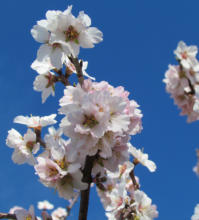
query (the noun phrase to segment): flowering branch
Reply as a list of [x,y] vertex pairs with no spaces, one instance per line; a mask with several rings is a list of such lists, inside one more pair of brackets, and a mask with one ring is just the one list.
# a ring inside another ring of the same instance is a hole
[[134,172],[134,167],[129,174],[134,186],[135,190],[139,189],[139,185],[136,180]]
[[0,213],[0,219],[17,219],[15,214],[5,213]]

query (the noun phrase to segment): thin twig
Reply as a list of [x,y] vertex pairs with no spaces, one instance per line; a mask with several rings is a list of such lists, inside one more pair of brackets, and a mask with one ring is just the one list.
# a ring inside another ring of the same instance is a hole
[[44,147],[45,149],[46,147],[46,143],[42,140],[41,135],[41,130],[39,129],[34,129],[36,136],[36,142],[39,143],[40,143],[40,145]]
[[0,219],[17,219],[15,214],[5,213],[0,213]]
[[73,199],[72,200],[70,204],[66,207],[67,211],[67,213],[66,220],[67,218],[70,214],[71,210],[77,201],[79,197],[80,193],[77,193]]
[[56,82],[60,82],[64,84],[66,86],[70,85],[69,79],[70,75],[68,74],[64,74],[63,75],[62,70],[58,70],[54,69],[54,70],[58,75],[59,76],[54,76],[53,81]]
[[76,69],[78,80],[78,81],[82,87],[84,80],[84,78],[82,70],[83,63],[82,60],[79,62],[78,58],[74,57],[73,56],[72,54],[69,58],[71,62],[72,62]]

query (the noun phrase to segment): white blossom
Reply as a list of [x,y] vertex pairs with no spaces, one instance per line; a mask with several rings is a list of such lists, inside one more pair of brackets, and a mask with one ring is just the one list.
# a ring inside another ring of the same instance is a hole
[[129,153],[132,154],[135,159],[140,163],[148,168],[150,172],[154,172],[156,170],[156,166],[154,162],[148,159],[148,154],[143,153],[140,149],[137,149],[134,147],[129,143],[128,142],[129,149]]
[[37,204],[38,209],[43,210],[50,210],[54,208],[54,205],[49,202],[50,201],[45,200],[43,201],[38,202],[38,206]]
[[31,128],[40,128],[51,125],[56,123],[55,116],[56,118],[56,114],[52,114],[49,116],[40,117],[38,116],[30,116],[32,117],[24,116],[19,116],[15,117],[14,122],[15,123],[23,124]]

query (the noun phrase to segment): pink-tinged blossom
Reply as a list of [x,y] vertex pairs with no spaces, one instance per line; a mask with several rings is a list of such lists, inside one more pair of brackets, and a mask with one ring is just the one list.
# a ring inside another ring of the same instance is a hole
[[63,177],[67,174],[67,171],[62,170],[58,164],[52,160],[47,158],[39,157],[37,159],[38,163],[39,164],[35,165],[36,174],[40,177],[41,182],[45,184],[43,185],[51,186],[55,185],[57,180],[61,179]]
[[14,119],[14,123],[24,124],[25,125],[31,128],[40,129],[43,127],[51,125],[56,123],[57,121],[55,120],[56,114],[52,114],[49,116],[40,117],[38,116],[33,116],[27,117],[29,116],[18,116]]
[[153,219],[158,217],[158,213],[157,209],[155,205],[152,205],[152,200],[143,192],[144,191],[136,190],[134,194],[134,196],[136,211],[137,212],[136,215],[140,220],[153,220]]
[[165,74],[165,78],[163,81],[166,85],[167,92],[171,94],[171,96],[174,100],[175,104],[182,110],[180,114],[183,115],[187,115],[188,117],[187,122],[191,122],[199,119],[199,89],[198,85],[199,81],[199,63],[196,58],[197,48],[193,46],[188,47],[184,42],[180,42],[176,51],[175,52],[179,64],[178,66],[170,65],[168,69]]
[[148,154],[143,153],[140,149],[137,149],[134,147],[129,143],[128,145],[129,149],[128,150],[130,154],[134,157],[135,161],[136,162],[140,163],[144,166],[146,166],[149,170],[150,172],[154,172],[156,169],[156,164],[152,161],[148,159]]
[[[83,155],[83,151],[90,155],[95,155],[99,150],[99,154],[103,159],[111,158],[113,149],[117,150],[115,141],[117,136],[129,136],[126,134],[135,134],[141,131],[142,127],[141,119],[142,115],[138,108],[138,104],[134,101],[130,101],[128,98],[129,93],[124,90],[123,87],[119,87],[115,88],[109,85],[107,82],[93,83],[89,80],[85,80],[82,88],[79,84],[75,87],[67,86],[64,92],[64,96],[60,101],[61,108],[59,109],[60,113],[66,115],[62,120],[60,125],[63,129],[65,135],[71,138],[72,145]],[[116,162],[113,167],[117,167]],[[128,140],[123,145],[124,147]]]
[[12,155],[12,161],[13,159],[14,163],[21,164],[27,163],[31,165],[34,165],[35,163],[36,162],[34,157],[33,154],[35,154],[39,151],[40,145],[40,144],[36,142],[36,134],[30,129],[28,129],[26,134],[22,137],[19,132],[18,133],[15,129],[11,129],[8,133],[8,136],[6,140],[6,143],[9,147],[14,148],[14,151]]
[[44,210],[50,210],[54,208],[54,205],[49,202],[50,201],[45,200],[43,201],[38,202],[37,207],[39,208],[37,209]]
[[174,52],[174,53],[179,61],[180,61],[181,65],[186,69],[188,69],[196,65],[198,65],[198,60],[197,62],[196,56],[198,52],[198,48],[195,46],[188,46],[182,41],[180,41],[177,48]]
[[66,218],[68,214],[66,210],[66,209],[59,207],[57,209],[53,211],[51,215],[53,220],[62,220]]

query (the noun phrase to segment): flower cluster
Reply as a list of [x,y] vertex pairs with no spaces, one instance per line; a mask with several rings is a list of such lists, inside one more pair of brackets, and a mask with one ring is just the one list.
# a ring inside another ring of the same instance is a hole
[[165,79],[163,80],[166,84],[166,88],[167,92],[171,94],[171,96],[174,100],[175,104],[182,110],[181,115],[188,115],[188,123],[199,119],[199,84],[198,86],[199,80],[199,63],[196,57],[198,50],[196,46],[187,46],[184,42],[180,41],[178,46],[174,53],[179,64],[177,65],[169,65],[169,68],[165,74]]
[[129,158],[127,145],[131,134],[134,135],[141,131],[142,127],[141,119],[142,115],[136,102],[128,99],[129,93],[122,87],[115,88],[106,82],[94,83],[90,80],[85,80],[82,88],[79,83],[76,87],[67,86],[64,92],[64,96],[60,101],[61,108],[59,110],[60,113],[66,115],[62,120],[60,126],[62,128],[65,135],[71,138],[71,143],[74,154],[80,155],[79,161],[83,165],[87,155],[92,156],[97,155],[96,163],[98,162],[103,167],[105,167],[113,171],[116,170],[119,164],[125,162]]
[[[14,129],[9,130],[6,142],[9,147],[14,148],[14,152],[12,158],[15,163],[20,164],[27,163],[34,166],[35,172],[44,186],[55,189],[61,197],[69,200],[76,197],[80,191],[89,191],[90,184],[95,183],[109,219],[128,219],[151,220],[157,217],[156,207],[151,204],[151,200],[140,188],[138,178],[134,176],[134,169],[136,165],[141,164],[145,166],[152,172],[156,171],[156,166],[154,162],[148,159],[148,155],[130,144],[131,135],[136,135],[142,131],[142,114],[136,101],[129,99],[129,93],[122,86],[114,87],[105,81],[99,82],[94,82],[95,79],[86,73],[88,63],[78,59],[80,47],[91,48],[102,40],[102,34],[97,28],[91,27],[91,19],[84,12],[80,12],[77,18],[71,14],[72,6],[69,6],[64,12],[58,11],[47,11],[45,20],[39,20],[30,32],[35,40],[42,44],[38,50],[36,59],[30,66],[39,73],[34,82],[34,90],[42,92],[42,102],[46,102],[47,96],[55,94],[55,85],[58,81],[64,84],[64,94],[59,103],[60,105],[59,114],[64,116],[58,126],[57,130],[53,127],[48,127],[48,133],[43,135],[43,127],[52,125],[56,123],[56,113],[46,117],[30,116],[18,116],[14,119],[15,123],[26,125],[28,129],[26,134],[22,135]],[[53,208],[46,202],[37,204],[39,208],[45,210],[41,213],[43,219],[49,219],[46,209]],[[30,216],[34,220],[34,213],[32,207],[29,211],[16,209],[14,213],[21,216]],[[56,213],[52,214],[53,220],[58,220],[64,216],[60,208]],[[73,73],[77,75],[78,83],[72,83],[68,80]],[[84,76],[90,78],[85,81]],[[133,156],[133,162],[130,161]],[[85,215],[82,219],[86,219]]]
[[59,207],[52,212],[50,216],[47,211],[48,210],[52,210],[54,207],[54,205],[53,205],[46,200],[44,201],[42,201],[38,202],[37,208],[40,210],[42,210],[41,215],[41,217],[35,216],[34,206],[31,205],[29,209],[30,210],[25,210],[24,208],[17,206],[14,207],[9,210],[9,214],[13,214],[15,215],[17,219],[22,220],[22,219],[31,220],[41,220],[41,219],[45,220],[49,219],[56,220],[61,220],[65,219],[68,215],[67,210],[63,208]]
[[114,173],[106,171],[106,179],[103,183],[103,188],[98,182],[98,193],[100,197],[106,211],[106,215],[109,220],[124,219],[128,219],[151,220],[158,217],[158,213],[155,205],[152,205],[152,201],[144,192],[139,189],[140,187],[139,181],[137,177],[133,177],[134,181],[132,183],[132,179],[129,177],[134,174],[132,174],[132,170],[134,169],[134,165],[129,162],[124,163],[124,164],[119,166],[119,171]]

